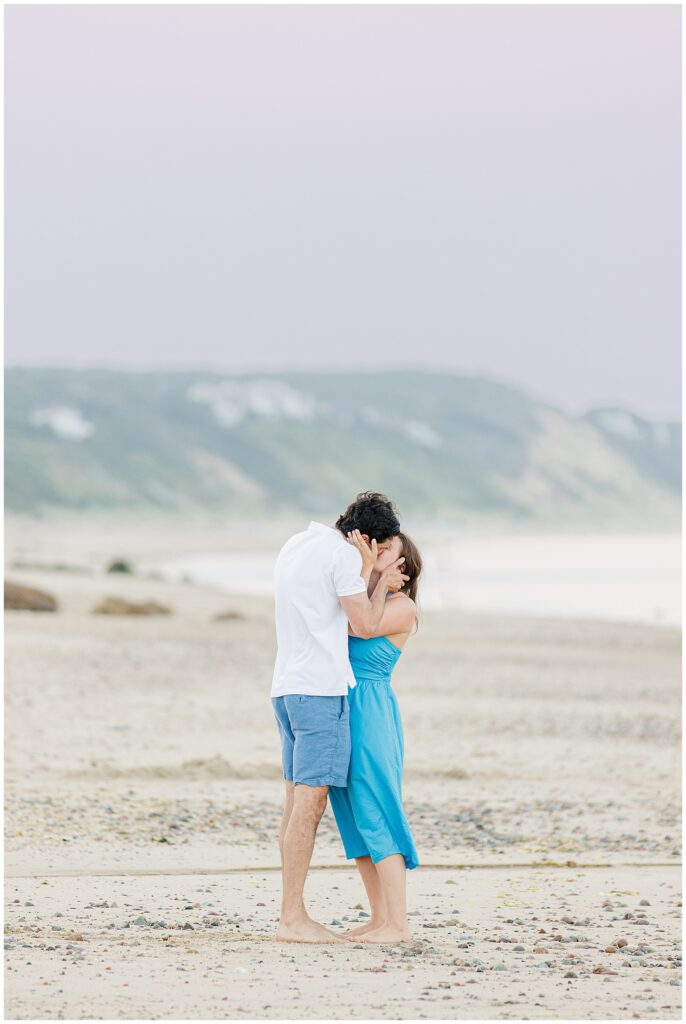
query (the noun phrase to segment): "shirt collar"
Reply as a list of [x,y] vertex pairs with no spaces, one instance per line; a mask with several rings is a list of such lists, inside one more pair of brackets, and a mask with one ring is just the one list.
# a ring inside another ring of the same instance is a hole
[[338,529],[321,523],[316,521],[311,521],[308,528],[310,530],[320,532],[332,532],[338,535],[341,539],[345,539],[342,534]]

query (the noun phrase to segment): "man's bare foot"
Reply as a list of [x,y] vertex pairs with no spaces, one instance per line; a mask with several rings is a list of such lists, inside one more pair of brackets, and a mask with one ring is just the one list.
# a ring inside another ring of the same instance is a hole
[[345,931],[343,934],[345,938],[355,938],[370,931],[375,930],[382,926],[386,922],[371,919],[370,921],[353,929]]
[[389,924],[384,924],[376,929],[365,934],[359,938],[359,942],[374,944],[397,944],[412,941],[412,936],[409,930],[402,930]]
[[308,943],[340,943],[346,941],[341,934],[331,931],[321,924],[309,918],[288,926],[280,923],[275,936],[276,941]]

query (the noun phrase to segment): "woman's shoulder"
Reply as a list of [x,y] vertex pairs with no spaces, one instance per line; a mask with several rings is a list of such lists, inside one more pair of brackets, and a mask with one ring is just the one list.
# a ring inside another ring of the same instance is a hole
[[387,602],[395,602],[397,607],[397,612],[393,612],[397,616],[402,616],[403,622],[405,619],[409,625],[415,620],[417,612],[416,604],[408,595],[401,593],[396,593],[387,598]]

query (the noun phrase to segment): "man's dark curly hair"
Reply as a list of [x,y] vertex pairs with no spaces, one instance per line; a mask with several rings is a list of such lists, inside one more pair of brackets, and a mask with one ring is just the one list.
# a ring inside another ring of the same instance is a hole
[[366,491],[359,494],[342,515],[336,521],[336,527],[345,534],[355,529],[380,543],[398,535],[400,531],[400,524],[395,505],[385,494],[370,491]]

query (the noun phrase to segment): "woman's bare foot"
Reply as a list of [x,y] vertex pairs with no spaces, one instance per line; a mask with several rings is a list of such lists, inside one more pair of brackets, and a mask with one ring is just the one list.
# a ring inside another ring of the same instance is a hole
[[289,925],[279,924],[275,937],[276,941],[307,943],[340,943],[346,941],[342,934],[331,931],[321,924],[309,918]]
[[402,930],[389,924],[385,924],[372,931],[368,932],[359,939],[360,942],[374,944],[398,944],[404,942],[412,941],[412,936],[409,930]]
[[380,928],[385,922],[381,920],[370,919],[370,921],[355,928],[342,933],[347,938],[355,938],[368,932]]

